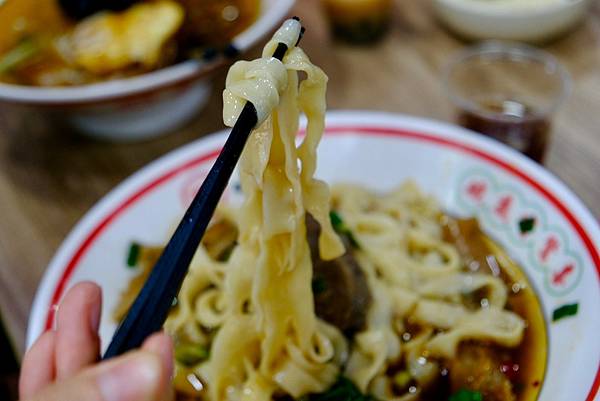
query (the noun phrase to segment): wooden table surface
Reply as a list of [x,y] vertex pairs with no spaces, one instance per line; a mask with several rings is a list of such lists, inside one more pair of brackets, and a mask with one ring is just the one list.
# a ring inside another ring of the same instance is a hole
[[[224,84],[224,72],[215,77],[214,90],[209,105],[187,126],[157,140],[134,144],[112,144],[93,141],[66,130],[54,128],[35,113],[21,113],[0,105],[0,313],[20,355],[23,351],[29,310],[38,284],[46,266],[63,239],[89,208],[119,182],[146,164],[169,151],[222,127],[220,92]],[[330,77],[328,100],[330,108],[372,109],[409,114],[443,120],[453,120],[453,109],[445,97],[439,72],[452,54],[467,45],[451,36],[437,24],[424,0],[396,0],[391,31],[377,46],[355,47],[331,40],[318,0],[299,0],[295,10],[309,28],[302,45],[314,62],[322,67]],[[566,64],[574,79],[574,92],[556,118],[554,137],[546,165],[578,194],[596,216],[600,216],[600,131],[600,9],[597,4],[583,25],[575,32],[546,48]]]

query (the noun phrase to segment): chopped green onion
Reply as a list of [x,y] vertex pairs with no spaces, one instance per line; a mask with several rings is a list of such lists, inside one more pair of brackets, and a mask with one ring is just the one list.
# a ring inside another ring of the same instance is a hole
[[202,345],[196,344],[183,343],[176,346],[175,351],[175,359],[180,363],[188,367],[192,367],[202,361],[208,359],[209,355],[208,349]]
[[394,375],[393,380],[395,385],[402,389],[406,388],[409,384],[412,379],[412,378],[411,374],[407,371],[401,371]]
[[131,268],[135,267],[138,263],[139,257],[141,252],[141,246],[137,243],[133,242],[130,246],[127,258],[127,266]]
[[15,68],[20,64],[26,61],[35,55],[40,49],[39,45],[33,40],[29,38],[24,39],[8,52],[3,55],[0,59],[0,73],[5,73]]
[[363,395],[353,382],[344,377],[340,377],[336,383],[328,390],[322,393],[309,395],[302,397],[302,401],[374,401],[372,397],[368,395]]
[[552,318],[553,322],[555,322],[566,317],[573,316],[575,316],[578,312],[578,303],[573,303],[575,304],[567,304],[560,307],[554,310],[553,313]]
[[360,247],[358,242],[351,231],[347,231],[347,233],[346,234],[350,242],[350,243],[354,248],[359,249]]
[[448,401],[483,401],[483,397],[481,393],[477,391],[465,390],[467,389],[461,389],[450,397]]
[[336,232],[347,237],[352,247],[356,248],[356,249],[360,248],[359,244],[352,232],[345,224],[343,220],[340,215],[336,212],[332,210],[330,213],[330,217],[331,223],[333,227]]
[[327,282],[321,277],[317,277],[319,276],[313,278],[312,283],[312,287],[313,293],[314,295],[318,295],[326,291],[327,289]]
[[340,231],[344,228],[344,224],[342,219],[337,212],[336,212],[332,210],[330,213],[330,219],[333,227],[336,231]]

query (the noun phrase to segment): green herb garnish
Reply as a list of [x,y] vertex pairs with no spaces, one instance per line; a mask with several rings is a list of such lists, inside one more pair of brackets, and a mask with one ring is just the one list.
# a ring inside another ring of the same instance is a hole
[[334,229],[334,230],[339,231],[345,227],[345,226],[341,217],[338,213],[332,210],[331,212],[330,210],[330,217],[331,223]]
[[16,46],[6,53],[0,58],[0,73],[5,73],[10,71],[29,59],[39,52],[40,48],[37,42],[30,38],[25,38],[19,42]]
[[302,401],[376,401],[371,396],[362,394],[352,381],[344,377],[340,377],[336,383],[331,388],[325,392],[317,394],[312,394],[301,398]]
[[138,263],[141,249],[141,246],[137,243],[133,242],[130,246],[128,253],[127,260],[127,266],[131,268],[136,267]]
[[353,248],[358,249],[360,248],[359,244],[351,231],[347,231],[346,234],[350,243],[351,244]]
[[573,303],[575,304],[567,304],[560,307],[554,310],[553,313],[552,318],[553,322],[555,322],[566,317],[573,316],[577,314],[578,312],[578,303]]
[[483,397],[481,393],[477,391],[473,391],[465,389],[461,389],[450,397],[448,401],[483,401]]
[[359,244],[354,236],[352,232],[345,224],[343,220],[339,214],[334,211],[330,211],[330,217],[331,223],[334,229],[338,234],[346,236],[352,247],[358,249],[360,248]]
[[524,234],[531,232],[535,227],[536,220],[532,217],[528,217],[530,218],[524,218],[519,221],[519,228],[521,233]]
[[209,355],[209,352],[207,348],[203,346],[198,344],[183,343],[176,346],[175,351],[175,359],[180,363],[185,366],[190,367],[197,365],[201,361],[208,359]]
[[312,287],[313,293],[314,295],[318,295],[326,291],[327,289],[327,282],[321,277],[317,277],[319,276],[313,278],[312,283]]

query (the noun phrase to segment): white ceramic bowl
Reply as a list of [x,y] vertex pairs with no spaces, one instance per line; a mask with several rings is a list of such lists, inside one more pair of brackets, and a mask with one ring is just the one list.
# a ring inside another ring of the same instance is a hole
[[[485,231],[499,242],[523,268],[540,299],[548,333],[548,365],[539,400],[564,401],[592,401],[597,399],[599,382],[600,342],[597,337],[600,329],[600,228],[592,215],[570,190],[541,166],[503,145],[455,126],[427,120],[382,113],[350,111],[328,113],[326,133],[319,149],[318,176],[331,183],[352,181],[377,190],[389,190],[410,177],[425,191],[435,196],[446,211],[459,216],[477,216]],[[110,316],[134,272],[125,265],[130,241],[157,245],[164,244],[217,156],[228,134],[224,131],[197,141],[169,154],[146,167],[116,188],[86,215],[66,239],[49,266],[39,287],[31,313],[27,340],[28,346],[47,328],[52,326],[55,308],[69,286],[83,280],[92,280],[100,284],[104,293],[104,304],[100,332],[104,349],[116,327]],[[567,303],[580,305],[577,315],[554,322],[551,317],[554,310]],[[518,223],[523,217],[534,218],[536,223],[532,231],[521,234]],[[235,178],[225,194],[224,201],[239,199]],[[498,203],[509,204],[500,215],[496,212]],[[559,245],[545,252],[551,238]]]
[[[108,81],[96,84],[62,88],[56,87],[52,88],[32,87],[0,83],[0,102],[13,106],[21,106],[38,109],[69,123],[81,132],[98,138],[122,141],[151,138],[172,130],[185,123],[204,106],[210,93],[210,75],[218,68],[223,66],[223,61],[206,62],[189,60],[163,69],[130,78]],[[295,0],[262,0],[260,15],[253,25],[233,39],[232,44],[242,53],[268,37],[287,16]]]
[[534,42],[542,42],[556,37],[577,25],[585,15],[591,4],[592,0],[538,0],[527,5],[524,0],[509,0],[512,4],[507,4],[507,0],[432,0],[438,18],[451,29],[460,35],[470,39],[493,39]]

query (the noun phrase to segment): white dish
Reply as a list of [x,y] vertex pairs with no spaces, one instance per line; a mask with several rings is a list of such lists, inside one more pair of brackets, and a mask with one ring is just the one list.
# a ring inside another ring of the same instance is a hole
[[[600,227],[588,210],[568,188],[540,166],[505,146],[455,126],[416,118],[380,113],[349,111],[328,113],[327,131],[319,151],[318,176],[330,182],[353,181],[378,190],[390,189],[407,178],[413,178],[424,191],[435,196],[446,210],[454,214],[478,217],[484,229],[504,247],[524,268],[540,299],[549,334],[548,367],[539,400],[592,401],[598,397],[600,350],[598,309],[600,305]],[[31,313],[27,341],[29,345],[47,328],[52,325],[55,308],[68,287],[82,280],[92,280],[100,284],[104,293],[104,305],[100,331],[103,348],[107,345],[116,326],[110,317],[122,291],[135,273],[126,267],[126,255],[130,241],[159,245],[165,242],[217,155],[227,135],[224,131],[194,142],[154,162],[121,184],[88,213],[67,238],[49,266],[40,285]],[[579,303],[579,314],[552,323],[552,311],[566,303]],[[534,217],[537,223],[531,232],[521,235],[518,223],[522,217]],[[550,238],[554,238],[560,246],[541,256]],[[224,196],[225,202],[238,194],[234,181]],[[511,204],[501,215],[495,211],[499,202]]]
[[[213,72],[225,63],[217,61],[211,62],[190,60],[152,72],[129,78],[73,87],[33,87],[0,83],[0,102],[12,105],[33,107],[66,121],[82,132],[98,138],[122,141],[150,138],[170,131],[183,124],[200,111],[210,96],[210,84],[208,80]],[[269,36],[286,17],[295,1],[291,0],[262,0],[260,15],[252,25],[231,42],[242,54]]]
[[541,42],[556,37],[577,25],[585,15],[591,4],[591,0],[543,0],[535,1],[513,0],[433,0],[434,8],[439,19],[452,30],[469,39],[491,39],[536,42]]

